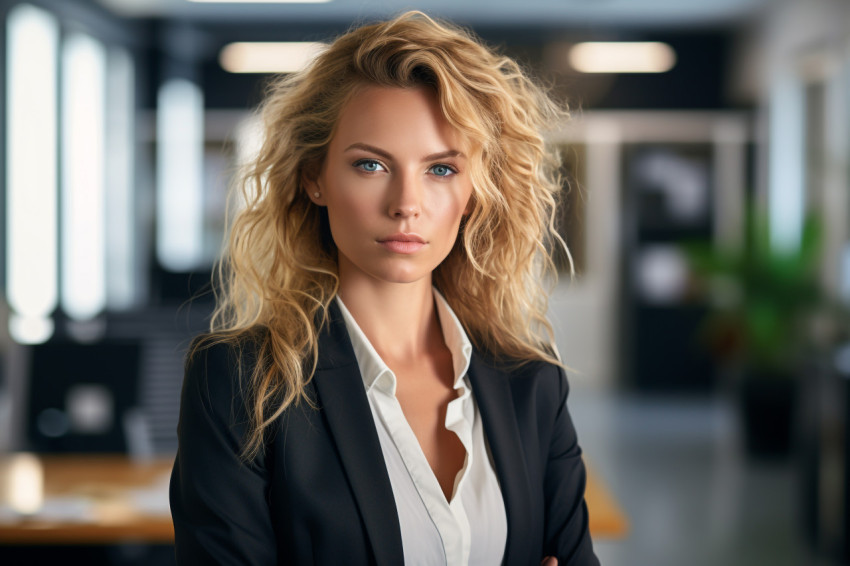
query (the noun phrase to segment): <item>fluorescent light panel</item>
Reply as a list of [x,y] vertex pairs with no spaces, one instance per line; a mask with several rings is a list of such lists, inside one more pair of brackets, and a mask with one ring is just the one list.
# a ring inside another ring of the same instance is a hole
[[275,3],[302,4],[323,3],[327,3],[333,0],[188,0],[186,1],[197,3],[224,3],[235,4],[258,3],[266,3],[264,4]]
[[106,306],[105,231],[106,214],[105,205],[105,124],[106,54],[104,46],[90,36],[78,33],[68,36],[63,45],[62,118],[62,225],[61,300],[64,311],[74,320],[89,320],[102,311]]
[[805,209],[805,96],[803,84],[790,71],[786,71],[772,86],[769,101],[768,179],[769,185],[768,206],[770,243],[773,248],[782,252],[792,252],[799,248],[802,237]]
[[578,71],[586,73],[660,73],[667,72],[675,66],[676,60],[675,51],[667,44],[660,42],[585,42],[574,45],[570,50],[568,55],[571,66]]
[[134,195],[135,102],[134,95],[135,87],[133,59],[126,49],[112,47],[107,59],[107,125],[106,134],[108,159],[106,166],[106,175],[108,190],[106,196],[106,225],[107,305],[110,310],[125,310],[133,307],[138,297],[137,275],[137,263],[139,256],[136,249],[136,220],[133,203]]
[[202,196],[203,156],[203,97],[199,86],[185,79],[170,79],[161,86],[158,95],[157,122],[157,222],[156,247],[158,260],[163,267],[175,272],[189,271],[200,266],[203,256],[203,200]]
[[234,73],[287,73],[301,70],[320,53],[326,48],[326,44],[315,42],[236,42],[225,46],[220,53],[219,62],[226,71]]
[[7,298],[12,311],[9,326],[12,337],[21,343],[38,343],[46,340],[52,335],[53,325],[50,317],[58,299],[57,202],[57,55],[59,30],[57,20],[48,12],[22,3],[9,11],[7,22],[6,171],[7,225],[6,254]]

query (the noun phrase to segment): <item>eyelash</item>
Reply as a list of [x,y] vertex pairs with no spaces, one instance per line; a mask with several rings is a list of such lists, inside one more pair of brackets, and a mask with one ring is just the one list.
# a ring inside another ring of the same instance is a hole
[[368,171],[361,166],[368,164],[375,164],[379,166],[386,171],[386,167],[378,161],[374,159],[360,159],[353,164],[354,167],[368,173],[373,173],[378,172],[377,170],[373,171]]
[[[386,167],[376,159],[361,159],[352,164],[354,167],[368,173],[373,173],[378,172],[377,170],[371,171],[364,169],[363,166],[367,164],[373,164],[377,165],[386,171]],[[447,177],[458,173],[458,170],[454,167],[447,164],[439,163],[431,166],[428,170],[430,171],[438,167],[442,167],[448,170],[450,174],[442,175],[435,175],[438,177]]]
[[429,170],[433,170],[434,168],[441,167],[445,168],[451,173],[444,175],[436,175],[439,177],[448,177],[451,175],[457,174],[459,172],[456,168],[446,164],[442,164],[438,163],[430,167]]

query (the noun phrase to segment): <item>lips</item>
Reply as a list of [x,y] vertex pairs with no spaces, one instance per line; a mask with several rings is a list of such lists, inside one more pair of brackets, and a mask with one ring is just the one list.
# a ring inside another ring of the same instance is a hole
[[380,245],[391,252],[403,254],[409,254],[414,253],[425,246],[426,242],[422,237],[414,233],[396,233],[377,240]]

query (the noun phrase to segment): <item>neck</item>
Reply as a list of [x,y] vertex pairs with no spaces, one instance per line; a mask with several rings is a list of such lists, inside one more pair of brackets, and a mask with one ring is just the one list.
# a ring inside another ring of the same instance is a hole
[[339,292],[341,299],[373,346],[383,359],[413,359],[426,353],[435,340],[442,342],[442,334],[436,312],[430,278],[425,278],[417,282],[405,284],[365,282],[361,280],[352,281],[341,278]]

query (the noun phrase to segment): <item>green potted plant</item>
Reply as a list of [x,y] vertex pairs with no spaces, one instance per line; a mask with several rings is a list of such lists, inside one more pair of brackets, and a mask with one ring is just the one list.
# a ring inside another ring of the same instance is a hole
[[718,248],[707,242],[691,242],[684,247],[697,280],[710,297],[711,307],[700,331],[700,337],[720,363],[740,368],[740,402],[745,444],[749,454],[758,457],[782,457],[789,452],[797,393],[800,362],[809,343],[809,328],[814,315],[823,306],[824,298],[818,283],[818,267],[821,255],[822,227],[818,218],[812,214],[805,219],[799,245],[783,249],[771,244],[766,216],[750,205],[745,216],[746,227],[744,244],[736,248]]

